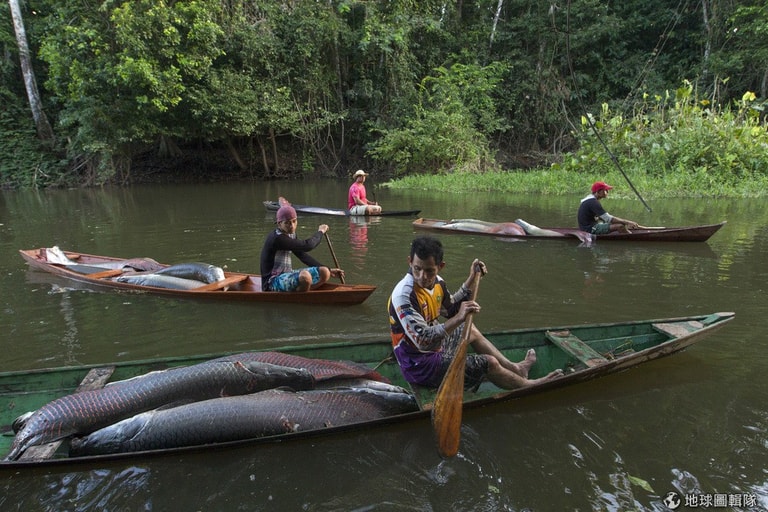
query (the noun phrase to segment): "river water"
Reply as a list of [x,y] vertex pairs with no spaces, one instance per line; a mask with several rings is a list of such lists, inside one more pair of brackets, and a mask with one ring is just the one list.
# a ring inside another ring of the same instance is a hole
[[[461,452],[449,461],[439,458],[429,423],[414,423],[296,442],[70,469],[0,472],[0,510],[32,510],[461,511],[666,510],[661,499],[675,490],[695,508],[768,510],[768,388],[765,377],[768,344],[762,322],[767,315],[768,214],[763,200],[695,199],[649,201],[651,212],[640,201],[607,198],[606,209],[645,225],[690,225],[729,221],[708,243],[603,243],[581,248],[576,240],[508,242],[480,236],[445,235],[446,266],[442,274],[454,288],[466,277],[472,258],[481,257],[490,269],[478,292],[483,308],[474,321],[483,330],[656,318],[735,310],[735,321],[685,352],[607,378],[534,397],[469,412],[463,419]],[[357,225],[346,218],[300,216],[298,234],[307,236],[325,222],[348,283],[376,284],[379,289],[361,306],[225,304],[70,288],[66,282],[27,269],[17,250],[57,245],[66,250],[124,257],[148,256],[165,263],[203,261],[236,270],[257,272],[261,243],[274,224],[261,202],[283,195],[295,203],[343,208],[348,182],[325,181],[162,185],[115,189],[0,192],[0,371],[95,363],[387,336],[386,301],[390,290],[406,271],[408,244],[415,234],[410,218],[388,217]],[[581,192],[564,198],[489,193],[455,194],[375,188],[376,199],[387,209],[420,209],[423,217],[511,221],[519,217],[539,226],[572,226]],[[332,262],[325,244],[313,252],[321,261]]]

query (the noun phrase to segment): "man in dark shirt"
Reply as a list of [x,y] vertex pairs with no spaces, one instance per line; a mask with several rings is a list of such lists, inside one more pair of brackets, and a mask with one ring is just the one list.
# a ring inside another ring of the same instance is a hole
[[596,181],[591,188],[591,194],[582,199],[578,211],[578,221],[579,229],[592,234],[603,235],[616,231],[620,231],[625,233],[629,233],[631,229],[637,229],[638,225],[636,222],[620,218],[609,214],[601,205],[600,200],[607,197],[608,193],[613,187],[601,181]]
[[[297,216],[295,209],[289,205],[282,205],[277,212],[276,217],[278,228],[269,233],[264,243],[261,254],[261,274],[263,291],[306,291],[312,288],[316,288],[328,281],[331,276],[340,277],[344,275],[344,271],[337,268],[330,268],[323,265],[307,252],[320,245],[323,236],[328,229],[327,224],[321,224],[313,236],[305,240],[296,240]],[[291,252],[308,267],[296,270],[292,269],[291,258]]]

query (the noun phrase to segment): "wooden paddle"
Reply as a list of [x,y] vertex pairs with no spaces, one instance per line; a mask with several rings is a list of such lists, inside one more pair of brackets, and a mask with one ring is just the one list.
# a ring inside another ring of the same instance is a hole
[[653,226],[647,227],[649,226],[644,226],[638,225],[638,229],[647,230],[661,230],[668,229],[667,227],[659,226]]
[[[472,327],[474,313],[469,313],[466,318],[460,342],[455,355],[437,392],[432,411],[432,423],[437,437],[439,454],[444,457],[453,457],[458,451],[460,440],[460,432],[462,415],[465,370],[467,346]],[[475,271],[479,274],[475,279],[471,291],[471,300],[476,300],[481,273],[476,267]]]
[[[340,268],[339,263],[334,250],[329,236],[326,231],[324,234],[332,257],[336,268]],[[342,273],[339,277],[342,284],[345,284],[345,279]]]

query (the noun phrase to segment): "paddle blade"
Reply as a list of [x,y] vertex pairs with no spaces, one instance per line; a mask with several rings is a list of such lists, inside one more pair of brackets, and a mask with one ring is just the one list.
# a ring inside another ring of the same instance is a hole
[[460,431],[462,419],[464,381],[466,360],[466,344],[463,339],[461,346],[451,364],[437,392],[432,411],[432,424],[437,437],[438,445],[438,450],[441,456],[446,458],[455,456],[458,452],[460,441]]
[[[432,418],[433,428],[437,436],[439,453],[444,457],[452,457],[458,452],[460,437],[460,431],[462,416],[465,370],[467,347],[473,326],[473,313],[469,313],[466,317],[460,341],[455,354],[443,379],[436,395],[432,411]],[[470,296],[470,300],[476,300],[479,286],[479,277],[473,281]],[[479,276],[483,275],[483,268],[479,264],[475,269]]]
[[432,426],[437,436],[437,448],[442,457],[452,457],[459,452],[459,443],[461,439],[461,415],[463,406],[464,376],[464,369],[466,362],[466,358],[462,356],[461,363],[450,367],[455,369],[456,376],[450,376],[450,369],[439,389],[435,398],[435,403],[432,409]]

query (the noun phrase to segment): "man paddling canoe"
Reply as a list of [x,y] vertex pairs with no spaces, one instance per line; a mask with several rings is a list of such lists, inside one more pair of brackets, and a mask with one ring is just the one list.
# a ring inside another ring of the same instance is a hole
[[[331,268],[322,264],[311,256],[308,252],[318,246],[329,227],[325,224],[321,224],[313,236],[305,240],[300,240],[296,238],[297,222],[297,214],[295,209],[287,203],[281,206],[276,214],[277,229],[270,232],[265,241],[262,250],[260,259],[261,263],[262,287],[263,291],[278,291],[282,292],[305,291],[317,288],[326,282],[331,276],[340,278],[344,277],[344,270],[337,268]],[[291,261],[291,252],[308,267],[294,270]]]
[[[437,273],[445,266],[442,242],[434,238],[425,236],[413,239],[408,260],[410,269],[404,278],[395,286],[388,304],[392,343],[403,376],[411,383],[433,388],[439,386],[458,348],[467,314],[480,312],[480,305],[471,298],[470,291],[475,279],[481,278],[474,268],[479,267],[482,273],[486,272],[485,264],[477,259],[473,261],[469,276],[457,293],[451,295],[444,280]],[[507,358],[472,324],[468,340],[476,353],[467,356],[465,375],[465,385],[470,388],[486,379],[503,389],[512,389],[526,386],[561,375],[563,371],[557,370],[539,379],[528,379],[529,369],[537,362],[534,349],[529,350],[524,360],[515,364]],[[440,315],[448,319],[443,323],[438,322]]]

